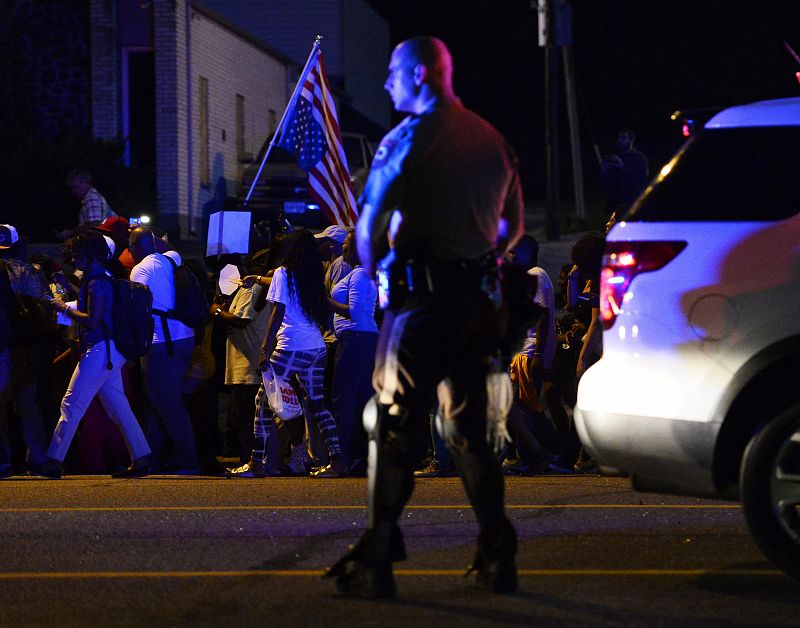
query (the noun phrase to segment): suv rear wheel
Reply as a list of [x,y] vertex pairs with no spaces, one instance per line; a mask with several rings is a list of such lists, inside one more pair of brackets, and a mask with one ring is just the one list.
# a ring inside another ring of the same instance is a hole
[[756,542],[767,557],[793,577],[800,578],[800,403],[796,403],[781,413],[750,441],[744,454],[740,477],[741,497],[745,516]]

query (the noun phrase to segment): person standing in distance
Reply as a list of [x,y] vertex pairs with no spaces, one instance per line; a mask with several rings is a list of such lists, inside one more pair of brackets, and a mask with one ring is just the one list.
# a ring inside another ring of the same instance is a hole
[[429,411],[438,395],[444,419],[443,432],[480,527],[476,559],[469,571],[476,571],[478,583],[497,593],[516,590],[516,532],[504,512],[503,475],[487,441],[487,377],[491,355],[498,346],[494,304],[482,287],[495,266],[498,255],[503,255],[523,232],[523,205],[515,155],[505,139],[486,121],[464,107],[452,90],[452,57],[442,41],[428,36],[404,40],[392,53],[385,85],[396,110],[410,114],[381,141],[361,200],[362,210],[356,229],[358,254],[365,271],[373,277],[388,239],[393,245],[381,264],[380,288],[388,288],[388,301],[379,339],[373,382],[377,394],[365,409],[364,420],[369,437],[369,526],[357,544],[326,572],[342,594],[368,598],[393,597],[396,593],[391,564],[405,558],[404,540],[397,521],[414,488],[415,435],[427,425]]
[[116,215],[103,195],[93,185],[91,174],[87,170],[77,169],[70,172],[67,176],[66,183],[72,193],[81,203],[81,208],[78,217],[78,226],[74,229],[65,229],[56,233],[60,240],[65,240],[73,236],[83,227],[100,225],[105,219]]

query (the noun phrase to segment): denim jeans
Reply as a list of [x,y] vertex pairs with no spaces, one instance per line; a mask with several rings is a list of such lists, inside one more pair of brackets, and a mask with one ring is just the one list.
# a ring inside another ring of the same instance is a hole
[[110,340],[110,353],[112,369],[107,369],[107,352],[105,343],[98,343],[87,350],[76,367],[61,403],[61,414],[47,452],[48,457],[60,461],[64,460],[81,420],[94,397],[98,396],[107,414],[120,427],[132,460],[148,455],[150,451],[147,441],[137,420],[131,409],[123,388],[121,372],[125,359],[116,349],[114,343]]
[[21,418],[24,439],[28,449],[27,462],[37,465],[43,464],[47,457],[48,433],[40,402],[39,380],[41,376],[40,355],[40,344],[35,344],[11,348],[7,354],[10,361],[9,380],[4,390],[0,386],[0,420],[6,430],[8,421],[6,406],[9,400],[13,401],[16,412]]
[[366,459],[367,436],[362,424],[362,416],[365,405],[374,394],[371,381],[378,339],[378,334],[369,332],[346,331],[337,336],[336,351],[336,358],[331,396],[332,400],[332,410],[340,435],[343,460],[349,465],[359,458]]
[[188,369],[194,347],[194,338],[187,338],[172,342],[173,354],[169,355],[166,342],[154,343],[141,359],[142,376],[148,404],[147,437],[153,451],[153,464],[156,469],[166,465],[178,469],[197,469],[199,464],[192,426],[182,395],[184,377]]

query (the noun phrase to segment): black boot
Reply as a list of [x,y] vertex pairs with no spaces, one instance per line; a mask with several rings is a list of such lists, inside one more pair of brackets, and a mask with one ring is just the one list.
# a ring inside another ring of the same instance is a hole
[[391,562],[405,559],[405,550],[401,532],[396,524],[384,524],[379,526],[380,530],[367,530],[355,545],[349,547],[347,553],[326,571],[323,578],[336,578],[336,589],[343,595],[368,599],[391,598],[396,595],[396,587],[393,576]]
[[491,535],[481,532],[478,541],[478,550],[473,564],[469,566],[465,576],[476,573],[476,583],[494,593],[514,593],[518,587],[518,582],[515,558],[517,543],[515,530],[511,524],[506,520],[499,531]]
[[357,597],[367,599],[379,599],[394,598],[396,594],[396,587],[393,576],[391,563],[386,562],[366,564],[358,560],[353,560],[336,578],[336,589],[342,595],[350,597]]

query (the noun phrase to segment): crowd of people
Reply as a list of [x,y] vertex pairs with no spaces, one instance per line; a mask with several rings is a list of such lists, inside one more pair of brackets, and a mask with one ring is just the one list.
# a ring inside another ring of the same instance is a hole
[[[252,478],[283,475],[325,477],[363,476],[366,472],[367,436],[361,421],[364,407],[374,394],[372,379],[381,316],[376,284],[359,262],[354,231],[333,225],[315,236],[303,229],[274,237],[270,247],[250,255],[185,260],[151,227],[132,227],[126,218],[113,216],[78,227],[66,242],[62,261],[25,253],[25,240],[11,224],[0,228],[0,476],[24,473],[56,478],[65,473],[109,473],[119,478],[159,474],[208,474]],[[516,396],[508,419],[513,442],[504,453],[503,470],[510,475],[526,475],[587,470],[569,415],[575,397],[576,377],[600,354],[593,326],[603,237],[590,233],[574,247],[574,264],[564,268],[556,291],[546,272],[537,265],[538,245],[531,235],[523,236],[510,253],[510,260],[538,279],[536,301],[544,313],[510,367]],[[128,279],[148,286],[153,298],[153,339],[140,359],[126,359],[113,344],[113,279]],[[434,425],[438,407],[430,409],[430,427],[418,435],[421,446],[415,477],[455,476],[453,460]],[[207,316],[193,328],[168,314],[176,308],[176,268],[192,272],[207,304]],[[265,370],[294,401],[277,413],[270,404],[263,375]],[[224,294],[218,281],[222,268],[232,264],[240,278],[233,294]],[[225,470],[219,459],[238,460]]]
[[[116,215],[79,225],[65,242],[63,260],[26,255],[26,242],[13,225],[0,225],[0,476],[25,473],[59,479],[64,472],[109,473],[116,477],[135,477],[155,473],[185,475],[222,473],[219,457],[234,457],[241,462],[226,471],[230,477],[261,477],[282,474],[337,477],[364,472],[366,441],[358,418],[370,394],[370,360],[377,336],[375,288],[359,266],[351,232],[333,225],[315,237],[303,228],[275,238],[269,248],[250,255],[186,261],[150,227],[130,227],[128,220]],[[145,285],[152,299],[152,338],[137,360],[122,354],[114,309],[120,280]],[[293,416],[278,415],[271,407],[263,376],[265,370],[298,399]],[[185,301],[198,298],[185,290],[187,272],[203,303],[203,315],[188,325]],[[239,281],[232,295],[221,290],[217,280],[223,267],[234,265]],[[228,395],[227,411],[218,412],[220,395]],[[343,435],[330,409],[335,407]]]

